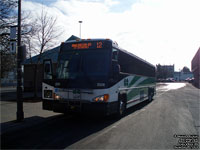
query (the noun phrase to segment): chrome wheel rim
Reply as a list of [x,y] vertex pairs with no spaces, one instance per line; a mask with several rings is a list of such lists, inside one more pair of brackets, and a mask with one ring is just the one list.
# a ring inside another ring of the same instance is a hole
[[121,100],[120,102],[120,114],[123,114],[124,108],[124,104]]

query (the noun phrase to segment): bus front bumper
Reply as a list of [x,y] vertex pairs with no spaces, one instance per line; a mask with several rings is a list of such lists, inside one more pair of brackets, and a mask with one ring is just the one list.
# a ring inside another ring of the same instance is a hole
[[80,101],[67,101],[67,100],[63,102],[64,101],[54,100],[43,100],[43,108],[44,110],[48,110],[61,113],[84,113],[88,114],[103,115],[108,115],[113,114],[117,112],[118,103],[116,102],[110,102],[100,103]]

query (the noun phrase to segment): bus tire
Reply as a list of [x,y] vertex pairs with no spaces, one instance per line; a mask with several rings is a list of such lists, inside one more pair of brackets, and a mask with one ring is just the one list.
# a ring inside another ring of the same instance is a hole
[[153,98],[152,99],[152,95],[151,92],[148,96],[148,101],[151,102]]
[[120,94],[118,97],[118,107],[117,114],[117,118],[122,118],[125,114],[126,110],[126,106],[127,98],[126,94]]
[[148,100],[150,103],[153,99],[154,93],[154,88],[149,88],[148,96]]

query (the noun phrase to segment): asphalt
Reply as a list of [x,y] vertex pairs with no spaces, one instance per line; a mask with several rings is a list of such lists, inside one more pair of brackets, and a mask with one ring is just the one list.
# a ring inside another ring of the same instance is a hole
[[[15,122],[12,115],[8,115],[10,111],[12,114],[17,112],[12,110],[16,102],[8,102],[4,101],[0,103],[3,110],[1,113],[1,125],[1,148],[28,149],[98,149],[173,149],[178,143],[179,139],[174,136],[177,135],[199,135],[200,131],[200,118],[199,114],[200,102],[200,90],[193,87],[192,85],[188,84],[177,86],[178,84],[174,83],[169,86],[167,84],[160,86],[157,91],[157,94],[152,102],[144,102],[130,109],[128,109],[125,117],[119,120],[110,118],[97,118],[93,116],[74,116],[58,114],[41,110],[41,102],[35,103],[25,103],[24,107],[27,113],[24,122],[18,123]],[[177,88],[170,88],[172,87],[179,87]]]

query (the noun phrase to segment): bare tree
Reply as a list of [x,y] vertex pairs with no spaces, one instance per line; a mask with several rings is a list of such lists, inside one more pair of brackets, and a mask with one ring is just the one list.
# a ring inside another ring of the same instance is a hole
[[[56,24],[57,19],[54,17],[49,15],[47,11],[43,10],[42,10],[40,14],[35,18],[30,12],[23,12],[22,19],[22,43],[25,44],[30,56],[32,55],[30,54],[39,54],[39,56],[37,62],[35,66],[35,75],[34,79],[35,87],[35,91],[37,91],[37,83],[36,81],[38,73],[38,65],[42,57],[42,53],[47,50],[53,47],[57,44],[57,38],[61,35],[62,31],[60,30]],[[15,54],[11,54],[9,53],[10,41],[10,33],[9,35],[10,26],[17,25],[17,14],[15,9],[17,6],[17,0],[0,0],[0,47],[1,65],[1,77],[7,72],[11,70],[16,67],[16,56]]]
[[40,54],[49,49],[55,47],[56,43],[57,45],[56,39],[60,36],[62,32],[61,31],[56,24],[57,20],[58,19],[54,17],[49,15],[47,11],[42,9],[42,10],[41,14],[37,17],[36,28],[37,31],[34,37],[34,42],[33,40],[35,47],[35,52],[39,53]]
[[31,56],[35,48],[34,45],[33,39],[37,32],[38,32],[37,29],[37,25],[34,23],[37,22],[37,19],[34,19],[34,18],[31,13],[32,12],[26,11],[23,12],[22,21],[22,42],[26,47],[26,51],[27,57],[28,55],[31,59]]
[[36,26],[36,33],[33,37],[34,51],[35,52],[39,53],[37,61],[35,68],[35,76],[34,80],[35,86],[34,84],[35,90],[35,97],[37,97],[38,85],[37,78],[39,69],[38,69],[40,61],[41,61],[42,57],[42,53],[47,50],[54,47],[57,43],[57,38],[61,35],[62,31],[60,30],[56,24],[57,18],[53,17],[54,16],[49,16],[48,12],[44,10],[42,10],[41,14],[37,17]]
[[10,33],[9,35],[10,26],[16,25],[17,15],[15,11],[15,9],[17,6],[17,0],[1,0],[0,3],[0,59],[1,57],[0,61],[1,75],[0,73],[1,78],[5,76],[7,72],[8,72],[14,69],[16,65],[15,60],[15,54],[11,54],[9,51],[10,45]]
[[[5,77],[8,72],[10,71],[14,71],[16,68],[16,54],[14,53],[10,53],[10,27],[12,26],[16,26],[17,24],[17,14],[16,10],[17,6],[17,0],[1,0],[0,3],[0,46],[1,66],[1,77]],[[35,24],[32,22],[35,22],[35,20],[33,20],[32,21],[30,12],[26,11],[23,11],[22,20],[22,27],[21,25],[22,31],[22,41],[28,48],[29,49],[28,45],[31,45],[27,43],[29,42],[32,37],[35,33]]]
[[16,22],[16,15],[17,15],[14,9],[17,7],[17,0],[1,0],[0,3],[0,28],[1,30],[5,30],[5,28],[7,28],[12,25]]

